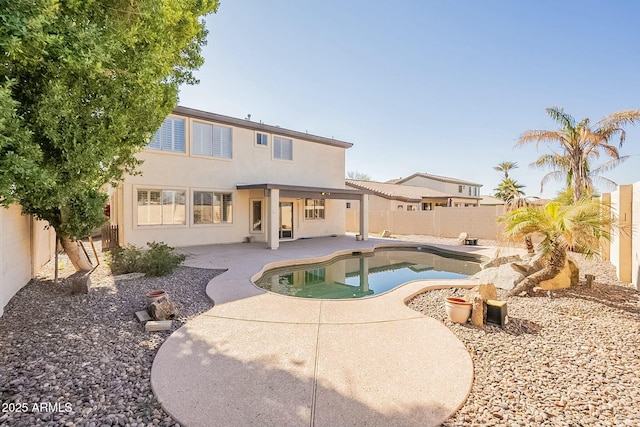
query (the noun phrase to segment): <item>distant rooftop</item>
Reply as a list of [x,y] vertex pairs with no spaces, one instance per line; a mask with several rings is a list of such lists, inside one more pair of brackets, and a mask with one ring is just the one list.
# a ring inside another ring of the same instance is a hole
[[424,173],[415,173],[405,178],[400,178],[394,179],[387,181],[387,183],[396,184],[401,184],[415,177],[421,177],[435,180],[444,182],[457,184],[461,185],[476,186],[481,187],[483,184],[476,183],[455,178],[436,175]]
[[459,195],[453,195],[423,187],[417,186],[402,185],[386,182],[384,183],[372,181],[354,180],[346,179],[346,185],[351,187],[370,191],[374,194],[385,198],[409,202],[418,203],[424,199],[440,199],[454,197],[458,199],[468,198],[477,200],[479,197],[466,197]]
[[195,118],[253,130],[257,130],[278,135],[285,136],[312,142],[343,148],[350,148],[353,144],[348,142],[288,129],[253,121],[249,119],[240,119],[232,117],[204,111],[186,107],[179,106],[173,109],[173,114]]

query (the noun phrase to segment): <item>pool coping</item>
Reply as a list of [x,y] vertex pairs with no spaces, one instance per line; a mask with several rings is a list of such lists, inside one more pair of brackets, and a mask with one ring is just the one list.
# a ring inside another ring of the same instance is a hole
[[[257,287],[250,279],[267,267],[291,262],[293,256],[302,263],[331,258],[338,254],[390,246],[427,246],[442,250],[442,245],[390,242],[378,239],[371,241],[355,241],[347,237],[336,239],[314,239],[313,246],[309,243],[282,245],[278,251],[261,249],[253,244],[186,249],[192,256],[185,265],[212,268],[227,263],[228,270],[210,281],[205,292],[215,303],[213,308],[191,320],[170,336],[160,348],[153,363],[151,377],[152,387],[162,407],[184,426],[224,425],[234,426],[257,425],[359,425],[365,422],[375,425],[439,425],[462,405],[471,389],[474,374],[471,358],[464,346],[446,326],[407,307],[406,302],[425,290],[452,287],[472,287],[477,283],[468,279],[412,281],[381,294],[361,299],[341,300],[308,299],[276,294]],[[354,369],[351,358],[359,358],[369,362]],[[374,355],[385,354],[385,361],[370,358]],[[284,402],[295,402],[291,409]]]

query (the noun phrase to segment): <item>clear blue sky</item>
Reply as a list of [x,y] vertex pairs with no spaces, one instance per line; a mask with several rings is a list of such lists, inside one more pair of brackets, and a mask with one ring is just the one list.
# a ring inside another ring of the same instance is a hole
[[[545,107],[559,106],[579,120],[588,116],[593,122],[615,111],[640,108],[640,0],[576,1],[561,0],[511,1],[400,0],[396,2],[349,0],[223,0],[217,14],[208,17],[208,44],[203,50],[206,63],[196,74],[200,81],[199,86],[181,88],[180,105],[241,118],[251,114],[252,120],[351,142],[355,145],[346,152],[346,170],[366,173],[378,182],[422,172],[459,178],[483,184],[482,194],[491,193],[502,177],[492,167],[503,161],[515,161],[521,166],[510,174],[525,186],[526,194],[553,197],[561,184],[552,184],[540,195],[540,180],[545,172],[528,167],[539,155],[533,147],[513,148],[520,134],[527,129],[556,129],[556,124],[545,114]],[[640,180],[640,126],[629,127],[622,153],[632,158],[605,176],[623,185]],[[540,152],[550,152],[543,144]]]

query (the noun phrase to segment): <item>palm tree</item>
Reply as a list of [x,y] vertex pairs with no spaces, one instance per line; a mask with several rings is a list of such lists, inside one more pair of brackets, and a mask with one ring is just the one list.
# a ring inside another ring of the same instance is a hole
[[[640,120],[640,110],[627,110],[614,113],[603,118],[592,126],[588,117],[578,122],[561,108],[557,107],[546,108],[547,114],[562,127],[557,130],[528,130],[521,135],[515,146],[521,146],[528,143],[535,142],[537,149],[541,142],[558,143],[562,151],[544,155],[531,165],[538,167],[548,167],[555,170],[545,176],[541,183],[541,187],[550,179],[559,179],[566,178],[568,187],[572,188],[574,201],[578,201],[585,196],[590,196],[593,191],[593,179],[603,172],[613,168],[627,158],[620,156],[618,148],[623,146],[626,136],[623,126],[628,125],[633,125]],[[591,161],[599,158],[601,154],[605,154],[609,160],[595,169],[591,169]],[[611,144],[611,139],[619,137],[618,147]]]
[[509,178],[509,172],[510,170],[518,168],[517,162],[505,161],[498,164],[499,165],[494,167],[494,170],[505,173],[504,174],[504,178],[505,180]]
[[558,202],[551,202],[543,206],[526,206],[506,213],[499,220],[505,223],[504,234],[508,240],[519,240],[526,236],[537,235],[542,239],[538,246],[537,258],[543,261],[545,268],[529,276],[513,289],[508,295],[517,295],[524,291],[531,295],[534,287],[538,285],[543,281],[551,279],[560,273],[565,266],[568,250],[572,249],[588,257],[599,256],[600,243],[602,239],[609,240],[612,220],[608,212],[608,207],[596,200],[584,198],[570,205],[564,206]]
[[494,188],[494,196],[504,201],[508,204],[510,204],[515,200],[519,199],[524,195],[524,191],[522,190],[525,186],[519,183],[511,178],[505,178],[500,183],[498,187]]

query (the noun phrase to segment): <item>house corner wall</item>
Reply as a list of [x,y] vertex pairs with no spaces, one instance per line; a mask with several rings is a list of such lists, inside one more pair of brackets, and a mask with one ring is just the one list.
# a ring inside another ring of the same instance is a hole
[[0,317],[3,313],[4,309],[11,299],[22,287],[26,285],[39,269],[51,259],[55,246],[55,233],[50,229],[46,228],[47,222],[33,220],[31,216],[23,215],[19,205],[12,205],[8,208],[0,208]]

